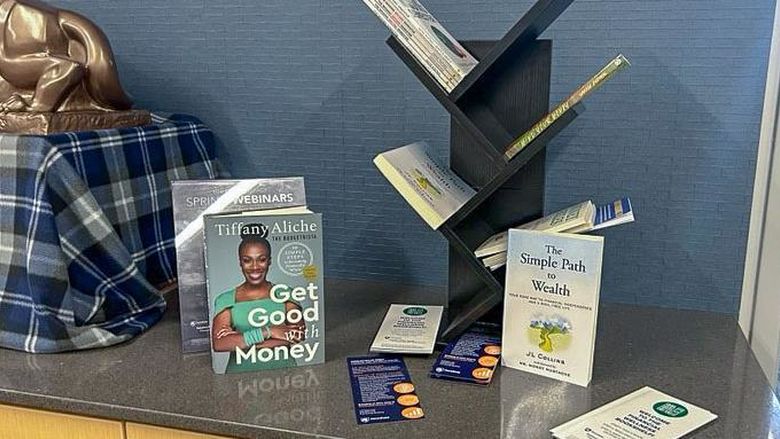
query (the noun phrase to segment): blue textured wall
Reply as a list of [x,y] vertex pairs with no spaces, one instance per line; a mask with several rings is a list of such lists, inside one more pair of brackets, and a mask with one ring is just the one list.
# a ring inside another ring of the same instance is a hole
[[[216,131],[224,144],[222,154],[233,174],[239,177],[305,175],[311,206],[326,218],[327,275],[437,285],[446,283],[446,242],[424,224],[374,169],[370,159],[381,150],[426,138],[446,159],[448,140],[448,115],[383,44],[388,32],[359,0],[108,1],[64,0],[51,3],[83,12],[101,25],[111,38],[125,85],[140,106],[161,111],[183,111],[199,116]],[[774,0],[578,0],[544,36],[554,40],[552,100],[556,102],[618,52],[625,53],[634,66],[587,100],[588,110],[548,148],[547,210],[554,209],[589,198],[602,203],[625,194],[632,196],[639,220],[635,224],[607,231],[602,300],[734,312],[738,307],[757,140],[774,5]],[[477,1],[429,0],[424,3],[455,36],[464,39],[498,39],[533,2],[527,1]]]

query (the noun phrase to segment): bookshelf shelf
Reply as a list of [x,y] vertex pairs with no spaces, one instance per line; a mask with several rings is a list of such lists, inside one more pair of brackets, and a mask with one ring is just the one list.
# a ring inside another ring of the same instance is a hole
[[479,63],[474,68],[450,93],[450,97],[453,101],[457,101],[474,88],[501,59],[507,57],[515,49],[520,48],[526,43],[534,40],[566,10],[573,0],[539,0],[532,7],[505,35],[501,40],[497,41],[489,52],[483,57],[479,58]]
[[467,116],[461,108],[454,103],[443,89],[426,73],[424,69],[411,54],[410,55],[396,38],[392,36],[386,42],[388,45],[415,75],[418,79],[451,115],[473,138],[476,142],[490,157],[498,166],[504,158],[495,148],[485,132],[478,128],[472,119]]
[[478,192],[438,229],[449,242],[449,265],[447,322],[438,339],[444,343],[458,335],[483,316],[501,314],[497,307],[503,300],[504,268],[491,272],[473,253],[479,244],[492,235],[515,225],[538,218],[542,215],[544,194],[544,154],[539,154],[549,142],[584,111],[582,103],[572,107],[510,161],[506,159],[504,153],[513,141],[548,113],[552,41],[536,39],[574,0],[538,0],[518,22],[499,41],[464,41],[460,42],[479,62],[448,95],[395,37],[388,38],[387,44],[437,100],[451,114],[450,153],[450,168]]

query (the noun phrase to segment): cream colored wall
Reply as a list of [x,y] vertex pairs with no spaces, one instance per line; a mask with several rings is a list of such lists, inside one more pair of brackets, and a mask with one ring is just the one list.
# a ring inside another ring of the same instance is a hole
[[739,316],[739,323],[771,385],[776,388],[780,361],[780,319],[776,318],[780,310],[780,272],[778,265],[780,258],[780,214],[780,150],[778,146],[778,136],[780,109],[780,1],[776,6],[774,28],[768,68],[761,130],[757,155],[754,187]]

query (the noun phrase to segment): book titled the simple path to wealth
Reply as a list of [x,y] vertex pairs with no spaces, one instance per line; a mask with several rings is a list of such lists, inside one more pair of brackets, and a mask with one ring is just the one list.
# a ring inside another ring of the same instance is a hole
[[514,229],[510,229],[509,236],[502,342],[503,346],[502,365],[586,387],[591,380],[599,299],[603,248],[603,237]]

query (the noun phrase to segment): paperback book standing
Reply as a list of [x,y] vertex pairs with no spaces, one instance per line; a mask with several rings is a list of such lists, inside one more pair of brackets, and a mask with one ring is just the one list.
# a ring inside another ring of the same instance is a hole
[[313,213],[303,207],[277,210],[210,215],[205,216],[205,247],[209,313],[211,328],[212,365],[215,373],[230,373],[317,364],[324,362],[324,299],[321,215]]
[[502,335],[503,352],[502,365],[587,387],[591,380],[599,299],[603,246],[603,237],[511,229],[509,233],[508,256],[504,302],[504,321]]

